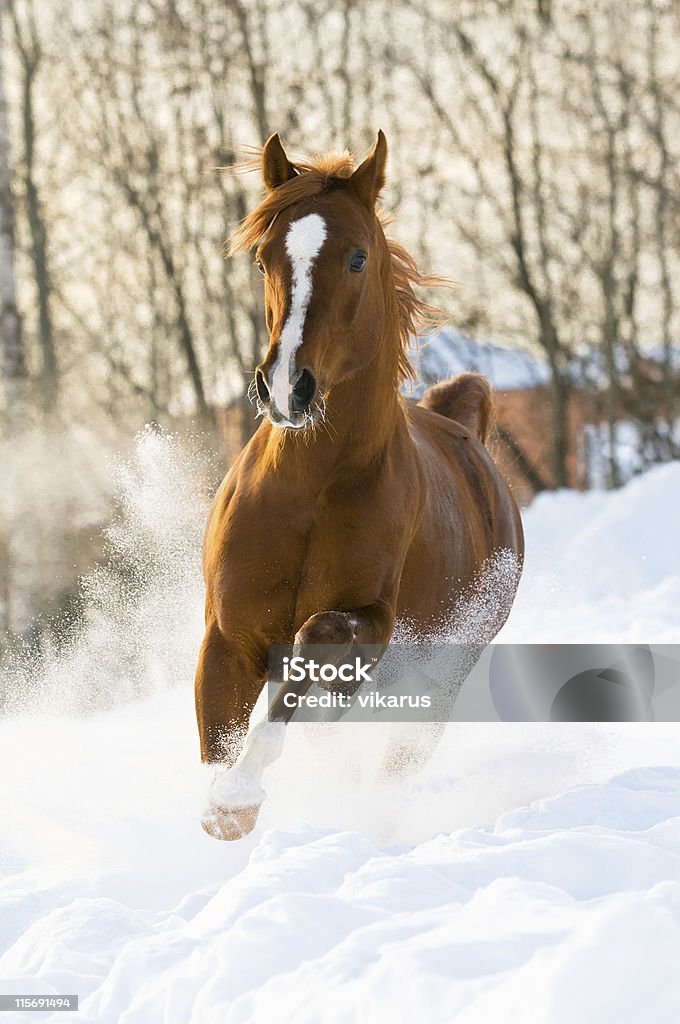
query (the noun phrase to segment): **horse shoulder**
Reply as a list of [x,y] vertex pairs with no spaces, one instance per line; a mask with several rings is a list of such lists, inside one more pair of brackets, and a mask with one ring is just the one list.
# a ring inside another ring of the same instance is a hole
[[258,529],[257,505],[258,499],[254,482],[257,477],[256,467],[261,461],[262,439],[258,437],[259,430],[238,454],[221,483],[213,499],[208,515],[204,533],[203,550],[204,576],[209,587],[220,581],[223,574],[225,559],[228,553],[233,557],[243,539],[242,535]]

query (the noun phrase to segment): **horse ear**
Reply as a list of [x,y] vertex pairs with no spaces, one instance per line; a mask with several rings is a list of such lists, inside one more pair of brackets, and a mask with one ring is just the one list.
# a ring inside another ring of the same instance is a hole
[[267,140],[262,152],[262,162],[263,176],[266,187],[271,190],[286,182],[296,176],[297,172],[294,166],[288,159],[281,143],[278,133],[274,133]]
[[386,137],[380,129],[376,141],[370,153],[351,176],[350,183],[359,197],[372,210],[379,194],[385,183],[385,171],[388,151]]

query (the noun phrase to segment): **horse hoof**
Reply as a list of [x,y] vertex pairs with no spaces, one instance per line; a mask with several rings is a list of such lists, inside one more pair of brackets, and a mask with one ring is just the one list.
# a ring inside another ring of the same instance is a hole
[[206,833],[217,839],[225,841],[235,841],[244,837],[254,829],[260,810],[260,805],[226,808],[213,806],[205,813],[202,819],[202,826]]

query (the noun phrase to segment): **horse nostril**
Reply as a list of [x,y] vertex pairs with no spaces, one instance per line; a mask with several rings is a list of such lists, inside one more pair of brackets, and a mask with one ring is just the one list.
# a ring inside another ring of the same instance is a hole
[[255,377],[257,394],[261,402],[266,405],[270,403],[271,397],[264,373],[259,367],[256,371]]
[[313,399],[317,389],[317,382],[315,377],[308,369],[303,369],[299,375],[297,380],[292,390],[291,401],[291,406],[293,411],[301,411],[308,407]]

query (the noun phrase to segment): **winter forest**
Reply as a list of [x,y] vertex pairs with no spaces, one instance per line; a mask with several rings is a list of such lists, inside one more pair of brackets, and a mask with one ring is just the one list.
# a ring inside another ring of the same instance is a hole
[[116,511],[108,458],[129,448],[136,433],[150,422],[180,435],[204,455],[206,479],[215,480],[257,424],[246,391],[265,346],[261,280],[247,255],[225,260],[225,242],[258,197],[261,180],[242,166],[275,130],[293,158],[346,147],[360,157],[382,127],[390,145],[389,178],[383,204],[397,216],[392,230],[425,270],[451,278],[454,286],[433,296],[459,331],[540,357],[547,367],[550,426],[547,489],[565,486],[567,409],[574,386],[597,395],[609,440],[606,485],[622,483],[615,432],[621,419],[634,425],[642,468],[680,456],[679,419],[680,4],[675,0],[341,0],[93,0],[83,3],[2,0],[0,24],[0,216],[1,352],[0,633],[27,642],[49,642],[49,622],[60,616],[60,637],[79,616],[78,578],[102,555],[100,530]]

